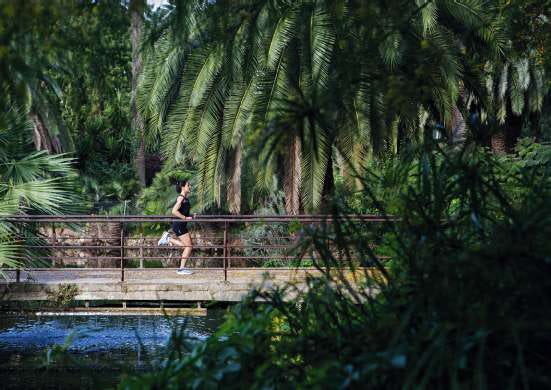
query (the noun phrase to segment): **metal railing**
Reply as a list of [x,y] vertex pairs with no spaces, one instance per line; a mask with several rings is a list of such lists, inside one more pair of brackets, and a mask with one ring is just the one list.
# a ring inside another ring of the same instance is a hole
[[[162,230],[169,230],[171,223],[180,220],[171,216],[159,215],[146,216],[142,215],[111,216],[105,215],[69,215],[61,216],[39,215],[19,215],[1,218],[15,224],[30,224],[43,239],[33,243],[26,242],[23,246],[31,254],[30,259],[54,268],[60,265],[84,268],[115,268],[120,269],[120,280],[125,281],[125,271],[129,268],[143,268],[154,261],[166,267],[179,262],[184,246],[157,246],[158,237],[144,235],[144,229],[152,229],[151,224],[162,224]],[[297,267],[297,256],[292,253],[301,238],[300,228],[306,225],[312,226],[343,221],[374,223],[391,222],[389,218],[373,215],[347,215],[341,219],[326,215],[299,215],[295,216],[269,215],[199,215],[187,223],[192,236],[193,252],[186,262],[194,262],[198,267],[224,271],[224,281],[228,281],[228,269],[252,268]],[[263,232],[254,231],[259,227],[265,228]],[[19,268],[15,279],[20,280]],[[107,263],[108,267],[101,267]]]

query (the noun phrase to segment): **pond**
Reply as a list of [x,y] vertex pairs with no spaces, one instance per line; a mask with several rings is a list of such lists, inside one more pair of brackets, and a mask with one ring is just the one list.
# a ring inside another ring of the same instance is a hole
[[[206,316],[186,316],[174,317],[152,316],[100,316],[94,315],[62,316],[3,316],[0,320],[0,373],[2,380],[1,388],[20,389],[39,388],[62,389],[115,387],[124,373],[147,370],[162,353],[174,329],[180,329],[192,344],[201,342],[214,332],[222,321],[224,310],[209,310]],[[55,356],[56,364],[46,367],[47,351],[55,345],[63,345],[69,336],[71,340],[67,345],[67,352]]]

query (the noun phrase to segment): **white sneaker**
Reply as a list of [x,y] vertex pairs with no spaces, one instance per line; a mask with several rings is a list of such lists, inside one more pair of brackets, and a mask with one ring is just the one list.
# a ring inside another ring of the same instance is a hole
[[178,275],[192,275],[194,272],[188,269],[182,268],[180,269],[178,269],[177,272]]
[[165,245],[169,243],[170,241],[170,237],[169,232],[165,231],[162,235],[158,242],[158,245]]

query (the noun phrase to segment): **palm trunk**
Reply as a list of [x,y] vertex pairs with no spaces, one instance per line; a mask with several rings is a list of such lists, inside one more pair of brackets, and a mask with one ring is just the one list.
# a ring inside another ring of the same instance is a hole
[[285,162],[284,171],[284,181],[285,203],[285,207],[287,215],[298,215],[300,212],[300,185],[302,172],[301,171],[301,142],[299,136],[293,136],[289,150],[289,154]]
[[54,146],[49,133],[41,117],[38,113],[33,112],[32,111],[30,115],[33,122],[33,141],[35,145],[36,150],[46,150],[50,154],[55,152]]
[[235,148],[231,157],[230,156],[229,175],[229,180],[227,188],[227,202],[229,210],[231,214],[239,214],[241,210],[241,180],[242,150],[240,142]]
[[393,155],[397,155],[398,153],[399,131],[399,117],[395,117],[392,122],[389,131],[390,129],[389,135],[389,139],[388,141],[390,150]]
[[509,153],[512,151],[517,140],[520,137],[523,120],[523,118],[514,114],[509,108],[507,114],[505,123],[498,128],[491,136],[490,142],[492,151],[496,154],[500,154],[501,155]]
[[535,142],[539,142],[541,141],[542,133],[542,129],[540,123],[541,115],[541,111],[533,111],[529,113],[530,126],[533,130],[533,134]]
[[466,123],[462,113],[457,106],[453,107],[452,117],[450,125],[450,145],[464,144],[466,137]]
[[131,124],[133,133],[137,142],[137,149],[134,163],[136,171],[140,183],[144,188],[146,184],[145,159],[145,127],[141,115],[138,111],[136,105],[137,84],[139,76],[142,70],[142,60],[140,52],[140,42],[143,29],[143,13],[146,3],[142,0],[134,0],[130,3],[131,21],[132,66],[131,104],[131,112],[132,120]]
[[[118,248],[121,244],[121,240],[122,224],[117,222],[109,222],[111,223],[99,224],[97,226],[97,230],[99,238],[98,242],[105,246],[109,246],[112,248],[104,250],[103,256],[101,253],[98,259],[98,266],[101,268],[118,268],[120,265],[120,260],[116,260],[123,255],[122,250]],[[108,259],[101,259],[101,257],[110,257]]]
[[507,153],[507,149],[506,134],[503,128],[499,128],[496,132],[491,135],[490,143],[492,152],[498,155],[503,155]]
[[321,207],[322,213],[326,213],[329,209],[330,203],[330,199],[334,192],[335,185],[333,171],[333,158],[331,153],[329,156],[326,167],[325,172],[322,192],[321,197]]

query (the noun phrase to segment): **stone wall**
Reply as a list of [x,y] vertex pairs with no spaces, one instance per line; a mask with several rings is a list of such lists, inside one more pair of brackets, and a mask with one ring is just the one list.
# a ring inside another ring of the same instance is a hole
[[[89,223],[84,226],[60,227],[46,227],[41,229],[41,233],[45,236],[48,244],[62,246],[63,248],[52,249],[51,255],[56,258],[52,263],[54,267],[120,268],[121,244],[121,234],[122,224],[115,223]],[[170,267],[179,267],[182,250],[178,247],[172,246],[157,246],[159,236],[142,236],[126,232],[123,239],[124,245],[125,267],[139,266]],[[208,257],[204,259],[189,259],[188,264],[192,267],[222,267],[223,245],[223,230],[216,227],[210,229],[203,227],[197,227],[192,232],[194,250],[191,257]],[[247,265],[245,261],[236,259],[231,262],[234,267],[243,267]],[[228,245],[240,245],[242,240],[238,237],[229,240]],[[239,255],[240,251],[233,249],[234,254]]]

